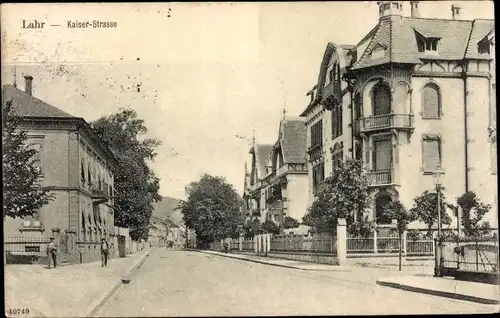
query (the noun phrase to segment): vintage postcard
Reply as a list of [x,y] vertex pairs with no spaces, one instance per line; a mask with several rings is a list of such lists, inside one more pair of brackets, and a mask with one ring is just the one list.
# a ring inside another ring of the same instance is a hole
[[493,1],[358,1],[292,2],[10,3],[1,5],[2,151],[5,315],[9,317],[154,317],[442,314],[494,313],[500,311],[496,109],[495,21]]

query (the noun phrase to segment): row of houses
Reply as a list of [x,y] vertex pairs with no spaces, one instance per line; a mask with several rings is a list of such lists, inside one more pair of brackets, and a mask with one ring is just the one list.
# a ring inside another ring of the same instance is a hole
[[252,159],[250,169],[245,165],[244,208],[247,219],[263,222],[268,218],[281,225],[285,216],[290,216],[300,221],[315,199],[315,195],[340,159],[353,158],[362,160],[373,193],[372,218],[380,222],[385,222],[377,218],[386,202],[398,199],[407,207],[413,206],[413,198],[425,191],[434,189],[437,176],[446,190],[446,197],[453,200],[467,191],[474,191],[482,200],[495,208],[484,218],[497,227],[497,172],[494,21],[481,19],[471,21],[460,19],[460,7],[451,5],[452,19],[430,19],[419,16],[419,1],[411,1],[411,17],[402,16],[402,1],[379,1],[379,23],[355,45],[338,45],[332,42],[327,44],[317,69],[318,79],[309,92],[310,101],[298,118],[283,118],[279,125],[279,133],[275,144],[259,144],[254,141],[250,151]]

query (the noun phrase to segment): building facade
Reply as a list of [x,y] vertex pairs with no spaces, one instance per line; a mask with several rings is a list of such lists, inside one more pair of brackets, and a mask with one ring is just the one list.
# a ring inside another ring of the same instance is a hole
[[245,168],[245,182],[243,198],[244,200],[245,221],[248,223],[254,223],[257,228],[265,221],[267,211],[266,194],[270,186],[269,178],[265,178],[272,172],[271,164],[269,158],[274,146],[270,144],[255,144],[255,140],[249,152],[251,155],[251,166],[249,172],[246,165]]
[[314,200],[314,192],[331,170],[331,166],[339,156],[362,159],[373,195],[373,218],[380,224],[391,222],[378,217],[382,208],[387,202],[398,199],[409,209],[413,204],[413,199],[425,190],[434,191],[437,175],[441,175],[441,182],[449,202],[469,190],[475,192],[481,200],[496,208],[484,218],[497,227],[496,120],[494,41],[494,22],[490,20],[460,20],[460,8],[452,5],[452,20],[419,18],[418,1],[411,2],[412,17],[402,17],[402,1],[379,1],[379,22],[363,39],[353,46],[328,45],[321,67],[318,83],[311,92],[311,102],[302,115],[306,117],[308,130],[309,178],[312,186],[309,203]]
[[97,242],[114,234],[114,218],[113,203],[114,191],[113,172],[117,163],[111,152],[98,138],[85,120],[66,113],[32,96],[32,77],[25,76],[25,92],[12,85],[5,85],[2,92],[4,101],[12,100],[13,114],[21,118],[19,129],[27,131],[29,144],[39,150],[34,162],[42,171],[41,183],[45,186],[52,186],[55,199],[41,209],[32,217],[21,219],[4,219],[4,235],[19,235],[20,232],[32,234],[70,232],[81,242]]
[[265,179],[269,186],[265,190],[265,207],[267,211],[266,218],[271,220],[279,226],[282,225],[286,216],[294,218],[300,222],[307,211],[308,203],[308,182],[306,152],[306,133],[305,120],[302,118],[284,118],[280,123],[279,131],[277,140],[271,152],[268,160],[270,168],[269,172]]

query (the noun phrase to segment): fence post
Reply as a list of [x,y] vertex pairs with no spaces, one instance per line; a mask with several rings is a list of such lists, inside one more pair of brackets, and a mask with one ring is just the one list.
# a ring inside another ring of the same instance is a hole
[[243,249],[243,240],[244,238],[242,234],[240,234],[239,241],[239,251],[241,252]]
[[271,251],[271,242],[272,234],[268,234],[267,237],[267,252]]
[[336,231],[337,235],[337,255],[339,263],[339,265],[346,265],[347,243],[347,242],[346,220],[342,218],[337,220],[337,227]]
[[377,230],[375,227],[374,232],[373,240],[374,244],[374,252],[375,254],[378,253],[377,238]]

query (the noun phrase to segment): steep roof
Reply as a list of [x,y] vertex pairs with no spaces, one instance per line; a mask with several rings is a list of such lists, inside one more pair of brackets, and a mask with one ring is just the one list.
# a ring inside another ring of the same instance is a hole
[[468,41],[467,50],[465,56],[467,58],[485,58],[479,54],[477,48],[477,44],[492,32],[494,32],[494,22],[490,20],[474,20],[473,22],[472,29],[469,42]]
[[[423,53],[418,51],[417,44],[417,34],[427,37],[440,38],[437,55],[431,58],[446,60],[459,60],[465,58],[488,58],[477,53],[477,43],[487,35],[494,27],[494,20],[476,20],[472,21],[460,20],[432,19],[391,16],[380,20],[376,27],[370,33],[368,37],[363,38],[370,41],[367,47],[351,68],[355,70],[391,62],[396,63],[402,63],[417,64],[421,62],[420,58],[430,58]],[[384,55],[377,58],[371,58],[371,52],[378,44],[386,49]]]
[[12,100],[12,108],[13,114],[23,117],[45,117],[68,118],[76,118],[76,117],[57,108],[43,101],[20,90],[12,85],[8,84],[3,86],[2,92],[3,98],[6,101]]
[[294,118],[292,119],[288,119],[282,120],[281,125],[280,143],[282,150],[284,163],[306,163],[306,133],[305,118]]
[[255,144],[252,148],[250,152],[255,154],[256,166],[257,171],[258,173],[258,177],[261,179],[265,177],[267,175],[266,170],[266,164],[269,157],[272,151],[273,147],[273,145],[269,144]]
[[183,216],[180,210],[176,210],[177,207],[180,201],[181,200],[169,197],[163,197],[160,201],[153,203],[153,216],[165,221],[170,220],[177,224],[183,224]]

